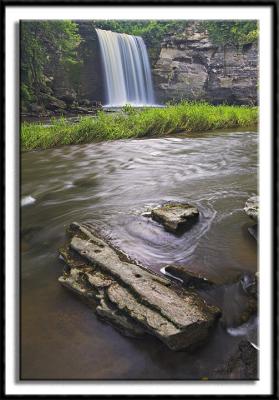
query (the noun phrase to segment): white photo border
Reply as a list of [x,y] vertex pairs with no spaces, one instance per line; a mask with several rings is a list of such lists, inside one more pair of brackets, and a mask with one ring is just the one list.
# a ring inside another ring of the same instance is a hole
[[[5,51],[6,60],[5,125],[6,130],[5,134],[6,160],[5,170],[6,196],[5,208],[6,216],[6,236],[5,243],[6,255],[5,276],[6,280],[5,303],[5,347],[6,351],[5,395],[110,395],[216,395],[271,395],[273,390],[272,374],[273,376],[272,361],[274,357],[272,343],[272,303],[273,274],[272,245],[273,241],[272,230],[272,146],[277,145],[272,135],[272,91],[272,6],[262,4],[255,6],[251,5],[219,6],[157,5],[125,6],[109,5],[105,6],[91,5],[74,6],[68,3],[67,7],[58,5],[23,5],[17,6],[6,4],[5,27],[6,46]],[[19,381],[17,376],[18,338],[16,315],[19,300],[17,279],[18,267],[17,224],[19,201],[18,139],[19,134],[18,117],[18,59],[19,55],[18,40],[15,26],[21,19],[70,19],[74,20],[93,19],[186,19],[194,20],[211,19],[248,19],[259,20],[260,27],[259,48],[260,89],[259,94],[260,115],[259,128],[260,143],[259,148],[259,191],[261,202],[260,212],[259,259],[260,277],[260,301],[259,305],[260,319],[259,329],[260,343],[259,381],[185,381],[180,382],[168,381]]]

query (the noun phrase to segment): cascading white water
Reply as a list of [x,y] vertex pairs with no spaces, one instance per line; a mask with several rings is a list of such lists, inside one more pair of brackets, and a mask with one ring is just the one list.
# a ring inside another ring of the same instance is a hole
[[128,104],[139,106],[142,105],[154,105],[154,98],[151,71],[147,52],[145,44],[141,37],[115,32],[96,29],[100,45],[105,75],[107,94],[107,105],[112,106],[121,106]]

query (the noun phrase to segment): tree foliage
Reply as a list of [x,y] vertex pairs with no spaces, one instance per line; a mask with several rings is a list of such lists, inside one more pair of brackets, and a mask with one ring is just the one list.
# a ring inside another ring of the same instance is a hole
[[[165,35],[173,33],[178,34],[182,33],[193,21],[187,20],[94,20],[93,22],[94,26],[102,29],[125,33],[144,37],[142,38],[152,45],[158,43]],[[254,42],[258,37],[258,23],[254,20],[218,20],[199,22],[199,30],[207,30],[210,37],[213,42],[219,45],[242,45]]]
[[217,44],[222,46],[231,45],[242,46],[246,44],[251,43],[257,40],[259,31],[258,22],[254,20],[221,20],[219,21],[206,21],[201,24],[201,28],[207,30],[210,38],[213,42]]
[[93,22],[94,26],[101,29],[110,30],[121,33],[125,33],[137,36],[140,36],[152,46],[160,45],[160,42],[165,35],[176,32],[177,33],[183,32],[188,25],[190,21],[182,20],[94,20]]
[[21,25],[21,94],[23,100],[31,101],[34,96],[38,99],[40,98],[40,92],[47,89],[46,78],[45,73],[49,66],[58,64],[62,65],[66,68],[68,64],[76,63],[76,49],[80,42],[80,37],[77,32],[78,28],[76,23],[68,20],[38,20],[34,21],[23,21]]

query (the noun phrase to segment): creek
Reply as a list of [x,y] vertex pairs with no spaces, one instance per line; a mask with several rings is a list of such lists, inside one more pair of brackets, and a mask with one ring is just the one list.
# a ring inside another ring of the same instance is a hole
[[[21,374],[23,379],[199,379],[211,376],[212,371],[226,361],[242,338],[255,341],[257,321],[253,317],[243,326],[238,326],[237,322],[244,300],[238,281],[240,274],[257,272],[257,243],[247,230],[254,224],[242,210],[249,196],[257,193],[258,135],[251,131],[224,131],[179,135],[170,137],[114,141],[62,147],[25,153],[21,157],[21,302]],[[204,295],[223,309],[225,324],[218,323],[207,342],[194,352],[173,352],[155,338],[141,340],[124,337],[110,326],[99,320],[91,309],[86,306],[58,283],[63,267],[58,255],[58,249],[66,240],[65,230],[72,221],[90,222],[114,244],[133,259],[158,273],[170,262],[183,265],[193,271],[198,271],[217,284],[216,289]],[[176,236],[163,230],[159,224],[141,214],[164,201],[184,201],[197,206],[200,211],[199,222],[182,235]]]

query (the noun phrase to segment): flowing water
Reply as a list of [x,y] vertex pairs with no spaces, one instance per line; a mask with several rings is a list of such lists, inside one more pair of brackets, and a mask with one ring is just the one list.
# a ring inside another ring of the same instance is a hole
[[109,106],[116,107],[122,106],[129,103],[136,106],[143,105],[150,105],[154,104],[154,98],[151,71],[147,52],[145,44],[141,37],[120,33],[96,29],[100,45],[105,77],[107,100]]
[[[257,271],[257,244],[247,229],[254,224],[242,210],[247,198],[257,192],[257,153],[258,135],[253,132],[216,132],[211,133],[153,139],[125,140],[70,146],[22,154],[22,245],[21,280],[22,284],[21,371],[24,379],[198,379],[212,376],[215,367],[220,366],[236,348],[240,340],[247,338],[255,343],[256,318],[241,326],[237,321],[245,302],[238,279],[241,274]],[[213,303],[222,307],[224,313],[223,320],[213,331],[207,343],[192,353],[170,351],[154,337],[143,340],[124,337],[110,326],[98,320],[92,311],[57,282],[64,266],[58,258],[58,248],[66,241],[65,230],[72,221],[89,221],[104,233],[113,243],[139,262],[159,273],[164,266],[174,262],[185,266],[192,271],[198,271],[216,283],[216,288],[201,294]],[[191,202],[200,209],[199,222],[183,235],[178,237],[164,231],[159,224],[142,215],[151,207],[167,200]]]

